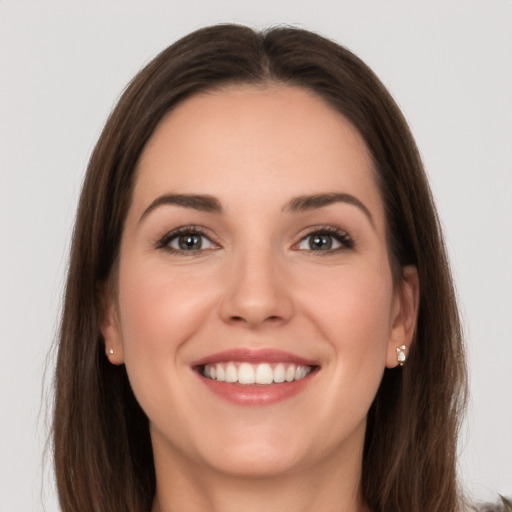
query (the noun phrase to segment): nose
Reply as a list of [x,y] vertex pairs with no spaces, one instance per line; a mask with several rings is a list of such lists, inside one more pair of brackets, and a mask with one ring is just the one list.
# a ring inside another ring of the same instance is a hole
[[233,324],[239,324],[252,329],[256,329],[266,325],[279,325],[287,323],[293,315],[293,306],[288,279],[284,263],[269,250],[262,250],[258,252],[252,251],[235,258],[227,271],[228,275],[220,310],[223,321]]

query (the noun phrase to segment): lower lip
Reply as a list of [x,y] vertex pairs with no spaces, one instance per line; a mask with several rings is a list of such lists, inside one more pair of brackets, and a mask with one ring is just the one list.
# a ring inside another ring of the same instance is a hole
[[310,382],[316,372],[315,370],[302,379],[295,381],[269,385],[244,385],[237,383],[233,383],[221,382],[198,375],[211,392],[235,404],[245,406],[264,406],[274,404],[288,399],[301,392]]

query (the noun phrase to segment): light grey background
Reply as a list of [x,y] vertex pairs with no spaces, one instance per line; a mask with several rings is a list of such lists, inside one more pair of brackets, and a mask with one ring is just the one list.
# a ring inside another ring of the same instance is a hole
[[50,470],[43,471],[42,456],[47,433],[45,420],[49,404],[42,390],[45,363],[56,329],[73,216],[86,163],[106,116],[126,83],[144,63],[177,38],[194,29],[212,23],[234,21],[260,27],[281,23],[294,24],[320,32],[351,48],[373,68],[396,97],[412,127],[424,159],[445,228],[467,331],[470,359],[472,401],[461,444],[461,468],[467,488],[478,498],[492,498],[497,491],[512,493],[512,344],[510,325],[512,311],[512,0],[443,0],[415,1],[350,0],[322,1],[284,0],[234,1],[221,0],[155,1],[0,1],[0,505],[0,512],[45,510],[58,510]]

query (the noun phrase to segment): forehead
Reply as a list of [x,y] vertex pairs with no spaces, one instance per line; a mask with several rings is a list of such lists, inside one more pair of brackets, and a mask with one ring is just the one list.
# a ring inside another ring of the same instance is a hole
[[376,208],[380,208],[380,196],[374,180],[374,169],[368,148],[358,131],[343,116],[314,94],[299,87],[243,85],[234,86],[196,95],[181,103],[160,122],[142,154],[138,166],[134,201],[150,202],[160,193],[199,193],[215,195],[221,199],[243,194],[247,204],[253,200],[261,205],[272,200],[277,204],[284,201],[286,196],[331,192],[349,193],[366,198]]

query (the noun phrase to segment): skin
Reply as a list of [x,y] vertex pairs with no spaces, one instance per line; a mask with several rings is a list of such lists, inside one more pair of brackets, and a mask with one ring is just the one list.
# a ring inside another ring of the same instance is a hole
[[[394,284],[388,253],[384,205],[374,179],[374,170],[365,143],[349,122],[315,96],[299,88],[269,85],[265,87],[237,86],[195,96],[178,105],[157,127],[139,162],[133,196],[123,231],[115,296],[109,296],[101,327],[112,364],[125,364],[136,397],[149,418],[158,487],[152,512],[221,512],[275,510],[286,511],[364,511],[360,492],[361,463],[367,412],[376,393],[385,367],[397,366],[396,347],[411,344],[417,314],[418,282],[415,268],[404,268],[402,283]],[[299,394],[271,405],[254,408],[231,403],[210,392],[190,364],[200,358],[235,347],[280,349],[316,362],[320,367]],[[170,231],[188,225],[201,226],[205,234],[201,251],[173,252],[158,242]],[[222,214],[165,203],[142,214],[160,196],[170,194],[204,194],[215,197],[222,206]],[[292,211],[285,205],[298,196],[341,192],[357,198],[367,209],[344,201],[302,211]],[[335,242],[332,250],[311,250],[309,233],[325,231],[325,226],[347,234],[353,245]]]

